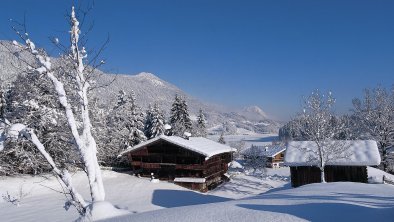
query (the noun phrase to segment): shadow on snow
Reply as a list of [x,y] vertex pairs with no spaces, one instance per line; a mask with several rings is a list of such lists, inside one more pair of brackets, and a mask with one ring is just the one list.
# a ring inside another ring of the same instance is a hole
[[340,203],[336,202],[334,203],[313,203],[293,205],[271,205],[239,204],[236,206],[240,207],[253,210],[271,212],[287,214],[310,221],[325,221],[329,222],[334,221],[392,221],[394,214],[394,210],[392,207],[378,208],[371,207],[351,204],[347,203]]
[[232,200],[232,199],[215,196],[204,194],[199,193],[192,191],[167,190],[155,190],[152,197],[152,204],[163,207],[168,208],[185,206],[201,204],[221,202]]

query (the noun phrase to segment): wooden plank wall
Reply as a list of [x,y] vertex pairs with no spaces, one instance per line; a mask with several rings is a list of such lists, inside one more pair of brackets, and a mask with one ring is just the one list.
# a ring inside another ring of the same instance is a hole
[[[366,166],[325,166],[325,178],[327,182],[336,182],[343,181],[358,182],[367,183],[368,179],[367,168]],[[317,183],[321,182],[320,175],[321,177],[320,171],[318,167],[310,166],[301,166],[297,167],[290,167],[291,174],[291,178],[292,186],[296,187],[307,184],[313,183]]]

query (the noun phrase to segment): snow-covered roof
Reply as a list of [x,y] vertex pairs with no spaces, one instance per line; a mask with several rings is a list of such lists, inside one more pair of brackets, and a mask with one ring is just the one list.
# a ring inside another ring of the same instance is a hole
[[[251,147],[247,149],[242,152],[243,155],[255,155],[263,157],[273,157],[282,152],[286,150],[286,147],[281,145],[268,145],[266,146],[257,146]],[[253,149],[258,149],[256,150],[251,150]]]
[[234,169],[243,169],[243,166],[238,162],[234,160],[235,161],[233,161],[228,164],[229,168]]
[[201,137],[189,137],[189,139],[185,139],[181,137],[175,136],[168,136],[163,135],[154,138],[139,144],[133,147],[131,147],[124,151],[119,154],[121,155],[142,148],[148,145],[157,142],[155,141],[163,140],[176,145],[195,152],[199,153],[203,155],[208,159],[213,156],[221,153],[230,152],[234,152],[235,149],[223,144]]
[[[370,166],[379,165],[381,160],[376,141],[370,140],[344,140],[340,141],[331,141],[328,143],[339,145],[346,148],[346,152],[349,156],[345,158],[328,158],[332,160],[327,161],[326,165],[335,165],[358,166]],[[314,166],[318,165],[318,161],[315,155],[317,150],[317,146],[315,142],[311,141],[292,141],[287,144],[287,147],[284,160],[284,164],[287,166]],[[331,157],[335,156],[337,154],[333,154]]]
[[175,178],[174,181],[175,182],[179,182],[194,183],[205,183],[206,181],[206,179],[205,178],[201,178],[185,177],[177,177],[179,178]]

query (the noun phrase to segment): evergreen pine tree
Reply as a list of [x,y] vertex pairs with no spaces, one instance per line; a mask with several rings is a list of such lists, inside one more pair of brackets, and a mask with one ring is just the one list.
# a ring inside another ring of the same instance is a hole
[[129,144],[127,139],[129,132],[127,125],[128,119],[130,115],[128,108],[127,110],[128,102],[128,98],[124,91],[120,90],[117,96],[117,102],[110,113],[107,124],[109,129],[108,136],[110,139],[107,149],[111,149],[115,152],[118,152],[127,148]]
[[170,122],[172,129],[172,135],[181,136],[186,132],[190,132],[192,128],[192,123],[189,115],[188,108],[186,101],[177,95],[176,95],[174,103],[172,105],[171,111]]
[[152,117],[151,121],[152,125],[150,133],[151,137],[149,138],[153,138],[164,134],[165,130],[164,124],[165,126],[165,120],[163,112],[160,109],[157,103],[155,103],[153,108]]
[[108,124],[107,124],[110,129],[109,133],[109,137],[111,137],[110,146],[115,148],[118,147],[123,150],[130,146],[133,146],[141,142],[147,140],[143,132],[144,128],[144,120],[143,115],[139,108],[134,101],[136,101],[134,91],[129,97],[121,90],[118,95],[117,102],[114,107],[109,117]]
[[6,105],[5,95],[3,94],[5,94],[0,88],[0,119],[3,119],[4,118]]
[[[63,166],[67,167],[78,160],[77,153],[74,147],[70,146],[69,141],[64,138],[70,137],[71,133],[67,127],[63,126],[68,124],[65,117],[62,112],[60,104],[56,99],[55,93],[50,81],[45,78],[41,78],[37,72],[20,73],[5,93],[4,90],[0,96],[0,118],[6,119],[12,123],[21,123],[32,128],[40,139],[45,145],[46,150],[56,162]],[[35,174],[43,172],[47,172],[51,170],[50,166],[41,155],[36,156],[37,151],[32,143],[27,143],[21,140],[8,140],[4,149],[8,151],[0,153],[0,174],[7,173],[5,174],[22,173],[31,173]],[[68,86],[68,82],[64,81],[65,88]]]
[[150,103],[146,112],[145,119],[144,130],[145,136],[148,138],[146,139],[151,139],[152,137],[151,130],[152,132],[152,126],[153,112],[153,108]]
[[126,93],[122,90],[120,90],[118,95],[117,98],[117,103],[115,107],[115,109],[124,105],[127,103]]
[[135,94],[133,90],[132,91],[130,98],[130,107],[129,105],[130,111],[130,115],[128,123],[129,134],[128,138],[129,142],[129,145],[132,146],[139,144],[139,143],[144,141],[147,139],[144,133],[143,134],[144,126],[144,116],[140,109],[136,104]]
[[182,106],[182,117],[185,130],[186,132],[187,130],[190,134],[190,132],[192,128],[192,121],[191,121],[188,109],[188,107],[187,103],[185,99],[182,99],[181,108]]
[[[173,125],[175,125],[175,123],[179,122],[181,118],[180,115],[181,99],[177,94],[175,97],[175,98],[174,102],[173,102],[171,110],[170,123]],[[174,126],[171,127],[174,128]]]
[[198,114],[197,120],[196,131],[195,129],[196,136],[206,137],[207,134],[206,129],[206,119],[204,114],[203,113],[202,109],[199,110],[199,116]]
[[222,132],[219,138],[218,142],[222,144],[226,144],[226,143],[224,139],[224,132]]

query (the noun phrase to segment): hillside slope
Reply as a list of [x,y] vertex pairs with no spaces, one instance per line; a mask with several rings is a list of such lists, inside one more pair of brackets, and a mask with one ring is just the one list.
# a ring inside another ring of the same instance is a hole
[[[163,80],[153,74],[144,72],[136,75],[116,75],[97,71],[98,77],[96,81],[99,86],[109,85],[105,87],[99,87],[92,91],[94,97],[98,98],[100,103],[111,107],[116,100],[116,97],[120,90],[123,90],[130,95],[132,89],[135,93],[137,98],[137,102],[144,110],[151,104],[158,102],[168,117],[170,107],[176,94],[186,97],[191,113],[192,118],[195,117],[199,109],[203,109],[207,118],[209,127],[220,125],[226,123],[235,127],[257,132],[261,133],[270,132],[277,132],[279,127],[279,123],[270,119],[260,108],[255,106],[249,107],[236,111],[220,105],[206,103],[186,93],[174,85]],[[0,40],[0,76],[0,83],[3,87],[14,80],[24,67],[25,65],[17,60],[9,51],[15,51],[14,45],[10,42]],[[33,61],[27,55],[23,55],[27,61]],[[56,60],[54,57],[53,61],[56,65]]]

